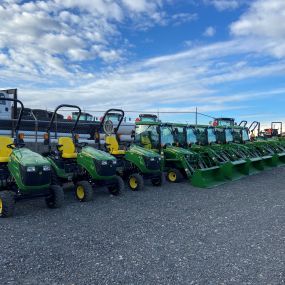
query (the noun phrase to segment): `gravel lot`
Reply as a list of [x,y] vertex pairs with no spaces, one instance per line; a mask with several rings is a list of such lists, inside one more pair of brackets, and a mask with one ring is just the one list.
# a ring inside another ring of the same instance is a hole
[[163,188],[156,188],[149,186],[142,192],[125,191],[120,197],[112,197],[105,191],[96,191],[96,200],[89,203],[80,203],[75,200],[71,191],[67,192],[65,205],[62,209],[48,210],[42,200],[24,201],[17,204],[14,218],[0,220],[0,284],[161,284],[285,284],[285,168],[279,168],[213,189],[197,189],[185,183],[175,185],[167,183]]

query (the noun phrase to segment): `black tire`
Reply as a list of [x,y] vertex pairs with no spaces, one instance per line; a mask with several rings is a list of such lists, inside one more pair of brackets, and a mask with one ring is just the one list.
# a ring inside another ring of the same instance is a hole
[[109,186],[108,189],[109,193],[115,196],[118,196],[124,189],[125,188],[125,184],[123,180],[120,176],[116,176],[114,185]]
[[160,174],[160,175],[151,179],[151,182],[153,186],[162,186],[165,182],[165,176],[163,172]]
[[1,218],[5,218],[13,216],[14,213],[15,203],[14,193],[11,191],[1,191],[0,194],[0,216]]
[[62,187],[58,185],[51,185],[50,188],[50,196],[49,196],[45,199],[47,207],[53,209],[62,207],[62,206],[64,202],[64,192]]
[[88,202],[93,200],[94,198],[94,191],[91,184],[87,181],[83,180],[85,181],[80,181],[76,183],[75,188],[75,195],[77,199],[81,202]]
[[169,170],[168,169],[167,176],[167,180],[172,183],[178,183],[182,181],[183,180],[183,176],[179,170],[174,168]]
[[51,172],[51,184],[54,185],[60,185],[60,183],[56,173],[53,169]]
[[141,191],[143,189],[144,185],[144,181],[143,177],[139,174],[138,173],[134,173],[129,176],[128,183],[129,188],[133,191]]

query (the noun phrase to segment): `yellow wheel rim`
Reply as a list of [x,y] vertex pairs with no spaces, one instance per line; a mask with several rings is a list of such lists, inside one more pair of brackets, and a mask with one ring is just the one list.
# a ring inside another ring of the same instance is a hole
[[171,171],[171,172],[168,173],[168,177],[169,181],[174,182],[175,182],[177,178],[176,173]]
[[131,189],[136,189],[138,185],[137,180],[135,177],[131,177],[129,181],[129,186],[130,184]]
[[78,186],[76,190],[76,194],[77,196],[81,201],[83,199],[85,195],[83,186]]
[[0,216],[2,214],[3,208],[3,203],[1,198],[0,200]]

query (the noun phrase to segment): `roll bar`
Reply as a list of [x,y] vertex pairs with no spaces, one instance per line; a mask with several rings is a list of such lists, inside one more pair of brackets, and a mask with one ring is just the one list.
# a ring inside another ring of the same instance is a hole
[[248,121],[244,120],[243,120],[239,123],[239,127],[240,126],[244,128],[247,126]]
[[78,115],[73,127],[71,131],[72,137],[74,137],[74,132],[78,124],[81,114],[81,108],[79,106],[66,104],[62,104],[58,106],[53,113],[51,120],[47,129],[48,137],[48,142],[50,145],[50,131],[52,126],[55,119],[56,114],[57,116],[57,111],[62,108],[68,108],[77,109],[78,111]]
[[117,126],[114,130],[114,132],[116,135],[122,122],[124,118],[125,112],[121,109],[109,109],[105,112],[100,124],[100,129],[102,130],[103,125],[106,117],[109,113],[115,112],[121,114],[121,117]]

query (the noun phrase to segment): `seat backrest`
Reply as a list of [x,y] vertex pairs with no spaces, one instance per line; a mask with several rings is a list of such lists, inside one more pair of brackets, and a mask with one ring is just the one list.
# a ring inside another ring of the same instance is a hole
[[152,144],[150,138],[146,135],[141,135],[141,144],[142,144],[144,148],[148,149],[152,149]]
[[72,138],[68,137],[59,137],[58,142],[58,144],[61,146],[57,149],[62,152],[62,156],[64,157],[70,155],[76,154],[76,149],[73,141]]
[[119,145],[116,137],[114,136],[106,136],[105,138],[105,142],[107,146],[108,151],[111,153],[115,152],[113,151],[118,151],[119,149]]
[[0,163],[8,162],[10,154],[11,156],[12,150],[6,146],[13,143],[13,139],[9,137],[1,136],[0,137]]

